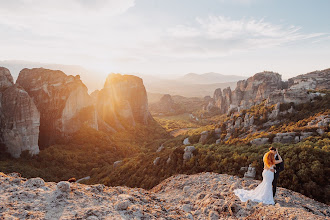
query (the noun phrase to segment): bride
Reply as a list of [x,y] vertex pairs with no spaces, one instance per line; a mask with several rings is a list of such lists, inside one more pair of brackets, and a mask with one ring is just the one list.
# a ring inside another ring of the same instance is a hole
[[274,202],[272,188],[272,184],[274,177],[275,168],[275,164],[279,164],[283,161],[276,148],[276,153],[278,156],[279,160],[275,160],[275,153],[272,151],[267,152],[264,156],[263,159],[264,165],[264,169],[262,174],[263,178],[263,180],[254,190],[250,190],[238,189],[234,190],[235,195],[239,197],[242,202],[245,202],[249,200],[257,202],[261,202],[265,204],[275,204]]

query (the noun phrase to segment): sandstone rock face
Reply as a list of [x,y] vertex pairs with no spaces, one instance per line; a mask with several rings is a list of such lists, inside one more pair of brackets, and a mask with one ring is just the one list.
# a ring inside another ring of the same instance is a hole
[[107,78],[103,89],[99,93],[97,99],[97,110],[100,117],[108,124],[118,130],[123,129],[127,126],[134,126],[138,123],[146,125],[152,120],[151,116],[148,109],[148,103],[146,91],[141,78],[132,75],[110,74]]
[[17,158],[21,156],[22,151],[28,151],[32,156],[39,153],[38,139],[39,135],[40,115],[33,101],[28,94],[22,87],[13,84],[13,79],[9,71],[5,68],[0,68],[0,145],[3,145],[7,151],[14,157]]
[[81,81],[79,76],[68,76],[61,71],[50,70],[41,68],[34,69],[23,69],[18,76],[17,83],[24,88],[33,99],[40,113],[40,125],[39,146],[44,147],[56,142],[56,140],[79,130],[83,124],[87,124],[91,127],[98,129],[97,119],[97,115],[90,96],[89,97],[87,88]]
[[1,219],[90,219],[244,219],[248,218],[263,219],[328,219],[330,215],[329,206],[292,191],[278,187],[276,205],[265,205],[252,202],[240,202],[233,192],[234,189],[239,188],[254,189],[261,181],[240,178],[224,174],[204,173],[193,175],[176,175],[165,180],[150,191],[138,188],[118,187],[106,187],[102,185],[95,185],[91,186],[77,183],[62,183],[46,182],[37,186],[26,187],[26,179],[11,176],[0,173],[0,215]]
[[14,84],[13,79],[13,78],[10,73],[10,72],[7,68],[3,67],[0,67],[0,92],[2,92],[6,90],[6,89],[10,87]]

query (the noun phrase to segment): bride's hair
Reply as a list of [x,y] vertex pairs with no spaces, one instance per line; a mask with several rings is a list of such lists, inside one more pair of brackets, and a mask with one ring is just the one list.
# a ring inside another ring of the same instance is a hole
[[266,166],[270,167],[275,164],[275,154],[272,152],[270,151],[266,153],[264,157],[264,162],[266,165]]

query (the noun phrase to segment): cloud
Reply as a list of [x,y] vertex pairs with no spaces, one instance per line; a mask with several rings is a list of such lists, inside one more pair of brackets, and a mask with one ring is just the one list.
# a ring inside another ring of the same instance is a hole
[[291,43],[297,43],[311,39],[315,40],[326,35],[325,33],[303,33],[301,27],[272,24],[263,20],[249,19],[244,18],[237,20],[221,16],[210,16],[206,18],[196,18],[196,23],[189,25],[178,25],[175,27],[168,30],[169,35],[167,45],[172,45],[172,49],[176,56],[210,57],[214,57],[227,55],[236,51],[245,51],[253,49],[278,47]]

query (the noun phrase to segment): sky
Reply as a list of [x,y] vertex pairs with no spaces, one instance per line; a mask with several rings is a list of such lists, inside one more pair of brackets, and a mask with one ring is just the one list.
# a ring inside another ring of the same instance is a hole
[[273,71],[282,74],[284,79],[308,72],[330,68],[330,12],[330,1],[323,0],[191,0],[58,0],[0,0],[0,60],[21,60],[34,62],[76,65],[106,73],[114,72],[132,74],[136,73],[169,77],[193,72],[198,73],[213,72],[249,76],[262,71]]

